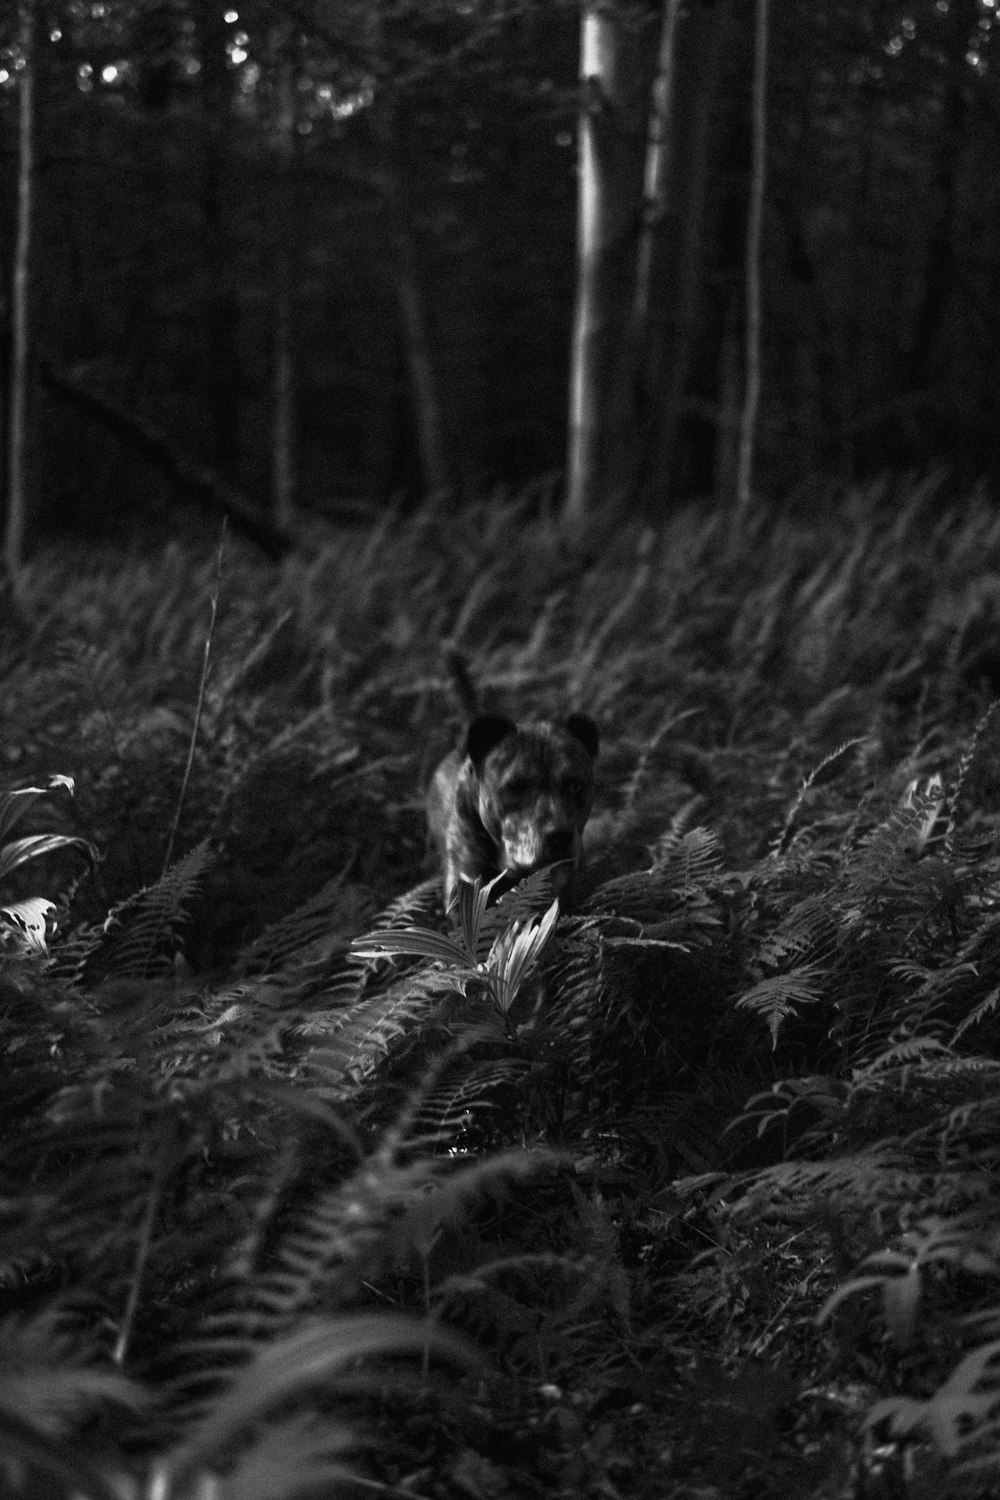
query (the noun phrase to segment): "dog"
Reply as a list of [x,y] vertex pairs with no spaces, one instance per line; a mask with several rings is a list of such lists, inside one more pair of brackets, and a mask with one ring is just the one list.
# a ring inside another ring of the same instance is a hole
[[[553,888],[562,899],[570,899],[582,864],[582,834],[591,810],[594,792],[594,765],[599,745],[598,727],[585,715],[573,714],[563,721],[543,719],[520,724],[504,716],[476,713],[469,723],[463,747],[450,753],[436,768],[426,799],[428,826],[441,860],[446,905],[451,906],[461,880],[486,882],[504,874],[510,884],[546,866],[552,866]],[[467,672],[450,663],[465,708],[476,707]]]

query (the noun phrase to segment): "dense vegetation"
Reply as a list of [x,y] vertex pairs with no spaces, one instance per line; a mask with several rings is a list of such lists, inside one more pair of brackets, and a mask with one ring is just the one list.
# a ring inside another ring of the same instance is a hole
[[[996,693],[1000,675],[1000,519],[984,501],[930,484],[827,497],[823,525],[788,512],[761,518],[733,557],[717,520],[681,512],[660,532],[623,529],[588,553],[567,547],[533,498],[320,536],[276,569],[227,541],[222,562],[186,543],[149,557],[43,553],[23,577],[20,633],[5,640],[0,667],[6,789],[74,777],[28,805],[2,801],[4,901],[52,896],[47,949],[10,915],[1,960],[0,1489],[15,1496],[287,1497],[336,1493],[458,1496],[943,1496],[995,1491],[1000,1244],[996,1167],[1000,929]],[[583,707],[600,722],[603,743],[585,900],[544,939],[544,879],[486,914],[466,898],[460,927],[448,926],[425,855],[420,787],[460,731],[439,648],[456,642],[489,701],[516,711]],[[190,776],[181,799],[215,590],[219,600]],[[42,854],[16,842],[30,832],[87,840]]]

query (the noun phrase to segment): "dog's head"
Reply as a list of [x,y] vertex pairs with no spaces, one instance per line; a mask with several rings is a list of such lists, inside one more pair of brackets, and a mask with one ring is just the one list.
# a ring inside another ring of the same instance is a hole
[[574,714],[563,722],[541,721],[520,726],[507,718],[481,715],[470,724],[465,749],[474,782],[479,818],[497,848],[499,868],[518,878],[552,864],[555,890],[564,891],[581,861],[582,835],[592,804],[594,789],[594,765],[599,739],[597,728],[587,716]]

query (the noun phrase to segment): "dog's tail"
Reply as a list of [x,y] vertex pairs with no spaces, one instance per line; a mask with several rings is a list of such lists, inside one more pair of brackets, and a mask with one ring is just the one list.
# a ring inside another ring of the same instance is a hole
[[442,654],[451,685],[466,717],[471,723],[481,712],[480,698],[470,674],[467,662],[459,650],[451,645],[444,645]]

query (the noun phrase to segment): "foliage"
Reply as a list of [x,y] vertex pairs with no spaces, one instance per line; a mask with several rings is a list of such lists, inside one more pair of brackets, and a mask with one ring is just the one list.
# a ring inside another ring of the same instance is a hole
[[[49,889],[59,921],[46,946],[7,946],[0,979],[0,1426],[4,1493],[288,1496],[383,1485],[422,1494],[819,1496],[852,1492],[963,1495],[995,1487],[1000,941],[994,640],[1000,527],[978,499],[947,511],[930,487],[848,496],[822,529],[787,515],[757,521],[744,559],[727,560],[716,521],[680,512],[662,534],[622,530],[599,558],[577,558],[527,500],[340,533],[269,572],[234,546],[223,582],[199,734],[181,804],[214,564],[177,546],[145,559],[41,556],[24,577],[31,642],[4,641],[0,690],[10,780],[1,847],[50,859],[9,868],[10,895]],[[424,879],[419,789],[461,728],[437,649],[444,640],[463,650],[484,700],[513,712],[584,707],[602,724],[599,785],[578,906],[559,911],[543,873],[499,900],[473,886],[445,913],[437,877]],[[73,800],[37,790],[55,774],[74,779]],[[161,870],[177,807],[179,859]]]
[[[72,796],[73,782],[69,777],[52,776],[48,789],[33,787],[17,789],[0,794],[0,882],[6,882],[13,873],[28,863],[64,849],[78,849],[91,862],[96,859],[96,849],[84,838],[59,832],[37,833],[11,840],[8,836],[37,800],[56,788],[65,788]],[[55,910],[55,902],[36,896],[12,902],[0,908],[0,939],[20,950],[45,949],[47,921]]]

